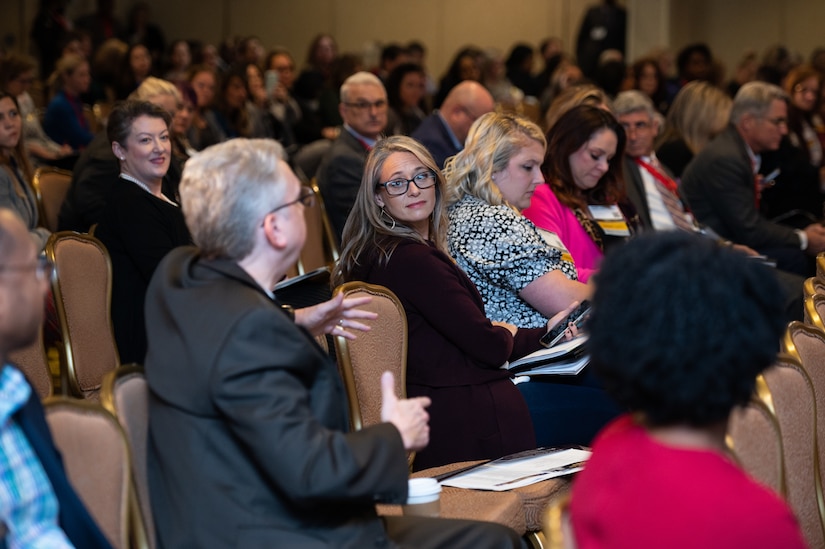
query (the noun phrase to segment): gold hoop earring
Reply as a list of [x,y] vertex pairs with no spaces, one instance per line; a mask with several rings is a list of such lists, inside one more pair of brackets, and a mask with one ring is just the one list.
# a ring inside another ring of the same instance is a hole
[[391,223],[390,229],[395,229],[396,225],[396,220],[389,214],[385,211],[384,207],[382,207],[381,210],[380,217],[383,219],[386,215],[386,217]]

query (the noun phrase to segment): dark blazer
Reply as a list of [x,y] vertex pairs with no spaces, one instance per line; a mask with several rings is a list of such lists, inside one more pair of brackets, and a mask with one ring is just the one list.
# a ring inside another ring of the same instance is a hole
[[150,391],[148,457],[149,484],[160,548],[232,547],[318,547],[355,548],[392,546],[374,508],[376,502],[400,503],[407,498],[407,461],[401,438],[393,424],[382,424],[349,434],[344,388],[335,366],[307,332],[301,328],[233,261],[202,259],[194,248],[180,248],[167,255],[158,268],[147,293],[146,312],[149,346],[145,367]]
[[456,148],[451,138],[450,133],[444,122],[436,111],[426,117],[412,134],[411,136],[423,144],[431,154],[439,167],[443,168],[445,163],[448,158],[460,152],[461,148]]
[[429,396],[432,401],[430,408],[430,445],[416,455],[415,468],[421,469],[458,461],[497,458],[507,454],[535,447],[531,417],[524,398],[509,378],[509,372],[500,368],[505,361],[517,359],[540,348],[539,340],[546,330],[542,328],[519,330],[514,339],[505,328],[493,326],[485,315],[482,298],[469,278],[449,257],[434,247],[408,239],[400,239],[388,263],[381,265],[377,251],[360,260],[361,268],[353,274],[354,279],[388,287],[399,297],[406,313],[408,328],[407,387],[408,396]]
[[[639,165],[630,157],[624,154],[623,161],[623,173],[627,197],[633,205],[639,217],[640,224],[644,230],[653,230],[647,196]],[[660,158],[660,167],[664,174],[675,180],[674,176],[667,167],[661,164]]]
[[[58,521],[61,528],[75,547],[93,549],[110,549],[110,545],[99,529],[72,487],[64,470],[61,457],[53,442],[40,400],[33,389],[31,395],[24,406],[14,414],[13,418],[25,435],[32,449],[37,456],[51,484],[58,501],[59,509]],[[5,547],[4,541],[0,539],[0,547]]]
[[[58,217],[58,230],[70,230],[80,232],[87,232],[91,226],[100,222],[114,182],[118,180],[120,169],[118,161],[114,155],[105,132],[98,134],[80,156],[72,172],[72,182]],[[163,180],[163,191],[165,195],[176,200],[182,169],[182,162],[173,156],[169,169]]]
[[119,178],[110,184],[111,192],[95,234],[107,248],[112,262],[113,278],[111,314],[115,337],[122,363],[143,363],[146,351],[146,335],[144,317],[144,299],[152,274],[163,257],[175,247],[191,244],[191,238],[180,207],[175,206],[150,194],[131,181]]
[[346,129],[342,129],[340,134],[326,153],[317,173],[317,182],[323,198],[326,211],[340,241],[344,226],[354,203],[361,183],[368,151],[364,145]]
[[771,222],[761,214],[757,208],[752,165],[744,142],[734,126],[730,125],[701,151],[691,162],[686,169],[681,182],[681,190],[698,222],[707,225],[723,238],[752,247],[757,250],[788,248],[799,250],[800,240],[792,228]]

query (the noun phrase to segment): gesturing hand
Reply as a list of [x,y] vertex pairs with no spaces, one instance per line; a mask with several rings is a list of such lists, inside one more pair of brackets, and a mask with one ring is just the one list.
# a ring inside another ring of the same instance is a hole
[[394,375],[388,371],[383,373],[381,378],[382,402],[381,417],[382,421],[392,423],[400,432],[405,449],[416,451],[425,448],[429,441],[429,416],[425,409],[431,402],[429,398],[423,397],[408,399],[399,399],[395,393]]
[[317,336],[323,334],[339,335],[349,339],[355,339],[355,335],[347,330],[369,331],[370,327],[355,319],[376,319],[378,314],[356,308],[371,302],[371,297],[367,296],[355,298],[344,298],[343,292],[327,301],[314,306],[295,310],[295,322],[308,330],[312,335]]

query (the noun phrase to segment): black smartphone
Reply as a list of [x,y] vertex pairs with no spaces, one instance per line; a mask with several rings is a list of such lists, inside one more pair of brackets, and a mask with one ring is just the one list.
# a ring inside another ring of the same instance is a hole
[[540,343],[545,347],[549,348],[555,345],[563,339],[565,331],[571,322],[577,327],[581,327],[584,321],[590,313],[590,304],[588,300],[583,300],[580,305],[569,314],[567,318],[557,324],[552,328],[541,338]]

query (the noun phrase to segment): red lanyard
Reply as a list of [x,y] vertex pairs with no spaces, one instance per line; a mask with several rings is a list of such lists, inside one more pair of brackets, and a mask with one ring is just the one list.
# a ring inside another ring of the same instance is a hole
[[640,157],[635,157],[634,160],[638,165],[646,169],[654,178],[665,186],[669,191],[678,196],[678,188],[676,182],[658,170],[650,163],[645,161]]

